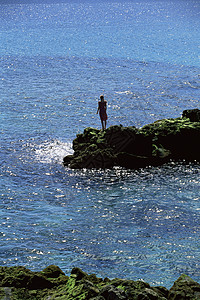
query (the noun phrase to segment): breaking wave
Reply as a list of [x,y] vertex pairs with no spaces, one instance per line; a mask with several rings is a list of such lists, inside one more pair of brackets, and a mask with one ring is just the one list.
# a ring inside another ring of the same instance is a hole
[[35,150],[36,160],[41,162],[42,163],[53,163],[57,162],[58,163],[62,163],[64,157],[67,155],[73,154],[72,143],[70,142],[62,142],[58,140],[53,140],[55,141],[46,141],[36,147]]

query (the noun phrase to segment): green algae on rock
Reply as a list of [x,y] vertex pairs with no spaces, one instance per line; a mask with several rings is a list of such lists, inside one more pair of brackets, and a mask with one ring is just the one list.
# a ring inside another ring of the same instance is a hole
[[194,281],[188,276],[184,274],[182,274],[174,284],[170,290],[169,291],[168,298],[169,300],[184,299],[191,299],[196,300],[200,299],[200,284]]
[[79,268],[73,268],[69,277],[65,275],[63,271],[57,266],[52,265],[39,272],[33,272],[23,267],[0,267],[0,299],[15,300],[51,300],[55,299],[60,300],[143,300],[153,300],[151,299],[160,300],[195,300],[200,299],[200,284],[192,280],[191,278],[184,274],[179,277],[170,290],[169,290],[162,286],[151,287],[148,283],[141,281],[136,281],[116,278],[111,280],[107,278],[103,279],[98,277],[94,274],[89,275]]
[[160,165],[171,160],[175,160],[200,161],[200,109],[194,109],[192,110],[185,110],[180,118],[159,120],[151,124],[146,125],[139,129],[135,127],[113,126],[104,131],[92,128],[86,128],[82,134],[78,134],[76,138],[73,142],[73,146],[74,154],[65,157],[63,161],[64,165],[73,169],[92,168],[110,168],[117,166],[133,169],[143,167]]

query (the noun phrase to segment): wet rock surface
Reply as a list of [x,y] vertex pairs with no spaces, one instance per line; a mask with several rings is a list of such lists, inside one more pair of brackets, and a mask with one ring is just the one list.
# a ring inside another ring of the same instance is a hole
[[0,267],[0,299],[15,300],[24,300],[28,299],[32,300],[36,299],[45,300],[51,300],[55,299],[66,300],[132,300],[184,300],[195,300],[200,299],[200,284],[194,281],[186,275],[181,275],[169,290],[162,286],[152,287],[147,283],[142,281],[135,281],[115,278],[111,280],[107,278],[103,279],[98,277],[94,274],[89,275],[79,268],[73,268],[69,277],[65,275],[63,271],[57,266],[52,265],[39,272],[33,272],[23,267]]
[[82,134],[78,134],[76,138],[73,142],[73,146],[74,154],[65,157],[63,161],[64,165],[73,169],[92,168],[110,168],[117,166],[131,169],[135,169],[148,166],[154,166],[161,165],[171,160],[200,161],[200,109],[194,109],[192,110],[185,110],[180,118],[159,120],[151,124],[146,125],[139,129],[135,127],[111,126],[107,130],[103,131],[93,128],[86,128]]

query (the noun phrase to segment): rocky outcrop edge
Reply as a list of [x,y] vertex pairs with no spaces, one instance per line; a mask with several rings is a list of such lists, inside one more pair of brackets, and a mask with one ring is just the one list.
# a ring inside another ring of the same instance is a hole
[[55,299],[62,300],[141,300],[195,300],[200,299],[200,284],[191,279],[189,276],[183,274],[177,279],[169,290],[162,286],[151,286],[147,283],[141,280],[136,281],[116,278],[112,280],[108,278],[99,278],[94,274],[89,275],[79,268],[73,268],[71,272],[70,276],[66,276],[62,270],[58,266],[50,265],[40,272],[33,272],[26,268],[21,266],[17,267],[0,267],[0,299],[31,300],[37,299],[42,300],[51,300]]

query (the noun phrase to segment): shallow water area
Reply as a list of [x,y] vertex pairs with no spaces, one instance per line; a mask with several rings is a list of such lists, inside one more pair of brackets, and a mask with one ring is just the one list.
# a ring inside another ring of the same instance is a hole
[[23,265],[33,270],[41,270],[50,264],[57,264],[67,275],[75,265],[90,273],[96,273],[99,277],[142,279],[153,285],[163,285],[169,288],[183,272],[200,282],[199,268],[200,252],[199,237],[200,231],[199,218],[200,214],[199,197],[200,185],[199,178],[200,168],[198,163],[174,162],[155,168],[151,167],[135,171],[118,168],[111,170],[70,170],[62,165],[63,156],[72,153],[72,140],[87,127],[100,128],[100,120],[96,113],[98,97],[103,93],[108,101],[108,126],[117,125],[141,127],[159,119],[180,117],[184,109],[199,108],[200,70],[198,51],[199,5],[197,1],[165,1],[156,6],[154,1],[133,1],[114,3],[109,1],[106,12],[103,3],[34,3],[0,5],[2,33],[0,37],[0,104],[1,108],[0,179],[1,183],[0,192],[0,265]]

